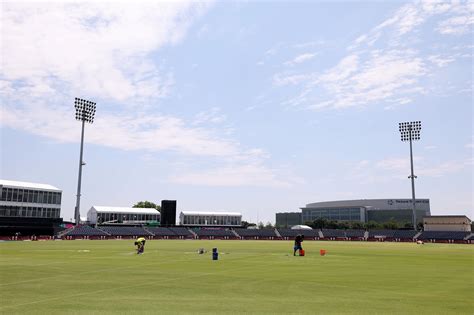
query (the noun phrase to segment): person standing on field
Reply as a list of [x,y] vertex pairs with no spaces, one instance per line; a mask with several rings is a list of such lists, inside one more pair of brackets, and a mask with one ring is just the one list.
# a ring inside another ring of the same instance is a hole
[[294,246],[294,256],[296,256],[296,251],[298,250],[302,250],[302,246],[301,243],[303,242],[304,238],[304,236],[300,234],[299,234],[295,237]]

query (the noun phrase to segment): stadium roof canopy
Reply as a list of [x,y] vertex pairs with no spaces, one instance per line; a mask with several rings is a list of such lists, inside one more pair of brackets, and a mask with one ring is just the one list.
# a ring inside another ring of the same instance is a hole
[[152,208],[141,208],[123,207],[101,206],[94,206],[90,209],[93,210],[94,208],[97,212],[106,213],[120,213],[139,214],[159,214],[159,210]]
[[61,192],[62,191],[58,188],[51,185],[38,183],[34,183],[17,181],[6,180],[0,179],[0,185],[3,186],[13,187],[31,189],[35,189],[48,190],[57,191]]
[[182,211],[181,214],[186,215],[205,216],[242,216],[242,214],[241,213],[233,212],[212,212],[186,211]]

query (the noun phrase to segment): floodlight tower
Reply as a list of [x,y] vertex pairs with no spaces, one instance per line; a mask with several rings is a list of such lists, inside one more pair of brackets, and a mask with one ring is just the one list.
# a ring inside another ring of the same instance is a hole
[[410,153],[411,171],[411,175],[407,178],[411,178],[412,194],[412,213],[413,227],[415,231],[417,229],[416,224],[416,210],[415,189],[415,185],[414,180],[418,177],[414,175],[413,159],[412,148],[412,141],[420,140],[421,121],[416,121],[412,122],[405,122],[399,123],[399,130],[401,134],[401,142],[409,141],[410,145]]
[[75,211],[75,222],[77,226],[80,222],[80,205],[81,189],[82,167],[85,164],[83,160],[83,151],[84,133],[85,121],[92,124],[93,122],[96,109],[96,103],[94,102],[78,98],[75,98],[76,120],[80,121],[82,122],[81,143],[80,149],[79,170],[78,178],[77,197]]

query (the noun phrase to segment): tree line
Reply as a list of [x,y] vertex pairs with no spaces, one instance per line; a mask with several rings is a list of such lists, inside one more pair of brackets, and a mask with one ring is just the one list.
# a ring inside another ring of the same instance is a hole
[[[381,223],[373,221],[370,221],[366,223],[358,221],[342,221],[330,220],[323,218],[319,218],[311,222],[312,221],[304,222],[304,224],[313,228],[314,229],[343,229],[366,230],[383,229],[388,230],[413,229],[412,223],[408,222],[404,222],[402,223],[394,220],[390,220],[386,222]],[[272,229],[276,227],[281,227],[273,225],[268,221],[265,225],[262,221],[257,224],[251,223],[242,220],[242,226],[244,227],[255,226],[259,229]],[[418,230],[422,230],[423,225],[420,221],[417,226]]]
[[[407,229],[413,229],[413,224],[410,222],[402,222],[391,220],[381,223],[373,221],[366,222],[366,223],[358,221],[342,221],[330,220],[323,218],[318,218],[311,222],[305,222],[305,224],[315,229],[353,229],[357,230],[366,229],[386,229],[390,230]],[[417,226],[419,229],[423,227],[423,224],[420,222]]]

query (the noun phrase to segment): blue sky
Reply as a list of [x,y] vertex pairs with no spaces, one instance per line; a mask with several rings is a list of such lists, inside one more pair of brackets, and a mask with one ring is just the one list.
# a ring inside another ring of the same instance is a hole
[[245,220],[274,222],[274,212],[295,211],[310,202],[346,199],[383,198],[411,198],[408,144],[399,141],[398,122],[422,120],[421,140],[414,144],[414,151],[417,197],[430,198],[432,214],[465,214],[473,218],[473,130],[472,95],[473,5],[466,2],[285,2],[281,1],[215,2],[137,2],[133,5],[108,1],[98,3],[69,1],[47,3],[6,1],[2,5],[2,27],[0,83],[1,99],[1,178],[51,184],[63,189],[62,215],[67,220],[73,216],[78,166],[80,123],[74,120],[74,96],[97,101],[96,121],[86,127],[81,215],[93,205],[129,206],[140,200],[178,199],[178,211],[241,211]]

